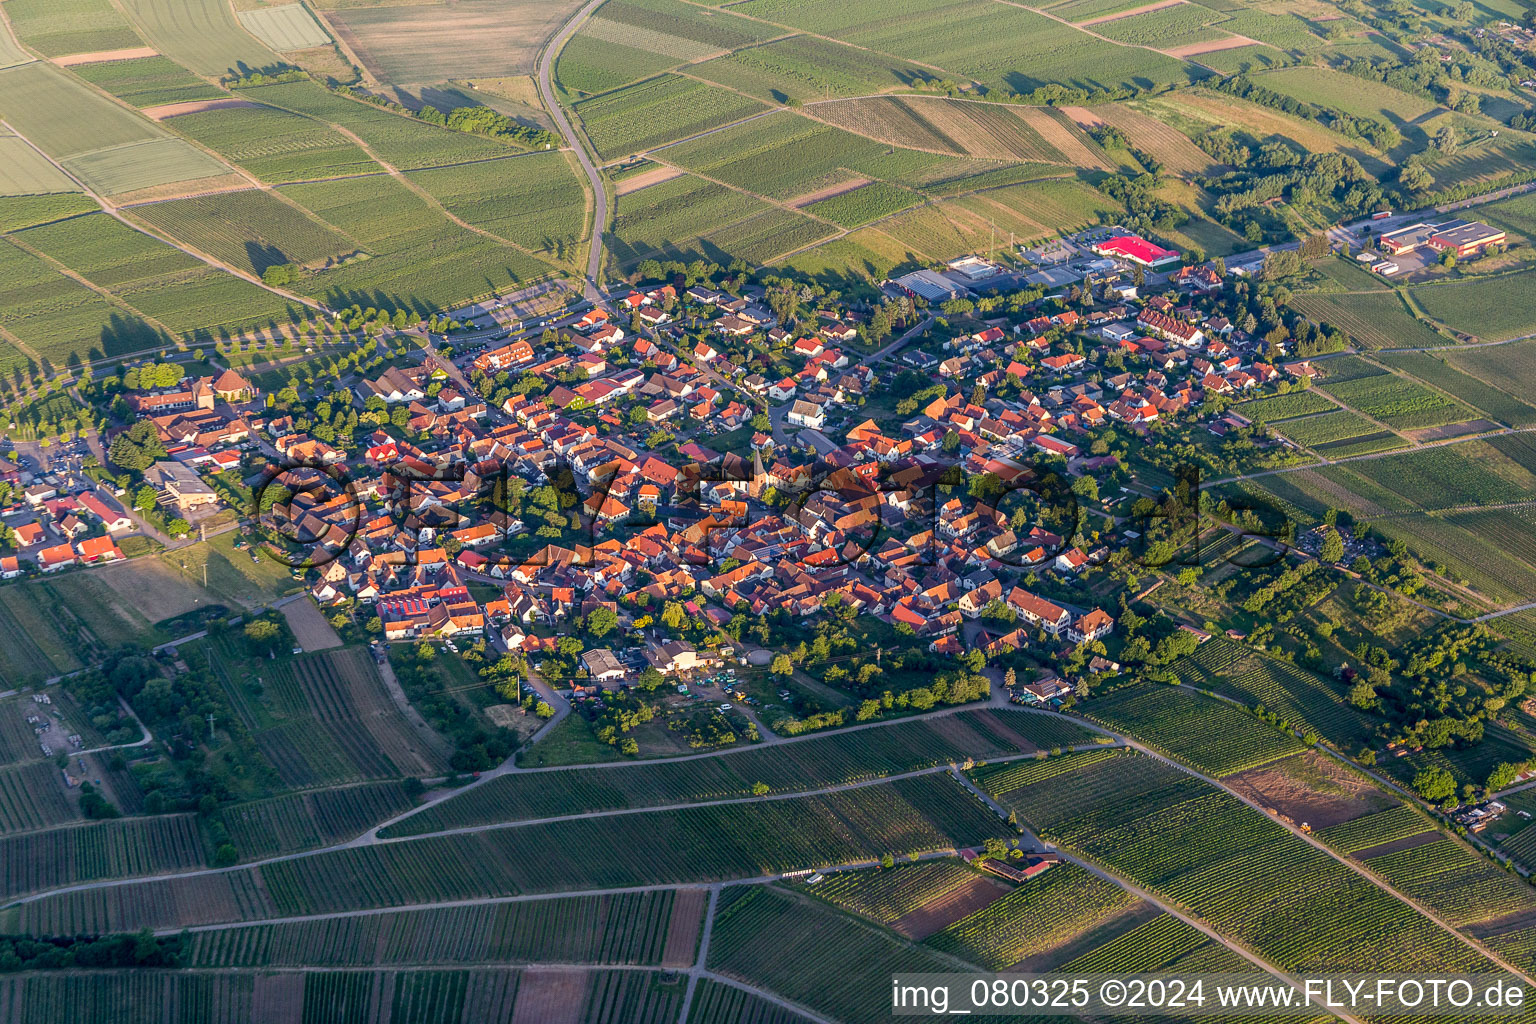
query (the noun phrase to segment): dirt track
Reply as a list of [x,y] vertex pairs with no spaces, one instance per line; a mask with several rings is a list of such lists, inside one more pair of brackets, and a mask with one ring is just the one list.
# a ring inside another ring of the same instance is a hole
[[135,59],[158,56],[159,52],[153,47],[140,47],[75,54],[51,58],[51,62],[58,66],[66,67],[104,62]]

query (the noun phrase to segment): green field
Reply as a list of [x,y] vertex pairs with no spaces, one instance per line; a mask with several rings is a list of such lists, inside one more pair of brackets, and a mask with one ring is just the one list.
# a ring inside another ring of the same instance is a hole
[[181,115],[166,120],[164,125],[217,152],[267,182],[280,183],[381,171],[379,166],[361,148],[330,127],[303,116],[265,106],[228,108]]
[[109,0],[15,0],[7,4],[5,16],[20,39],[47,57],[140,47],[144,42]]
[[73,71],[87,81],[139,108],[144,108],[176,103],[218,98],[225,94],[164,57],[156,56],[89,64],[76,66]]
[[1041,84],[1058,83],[1087,89],[1188,82],[1202,73],[1185,63],[1150,51],[1116,45],[1022,8],[976,0],[936,3],[926,0],[912,0],[876,5],[819,0],[754,0],[732,7],[735,12],[834,37],[864,47],[975,79],[992,88],[1028,93]]
[[358,251],[357,243],[306,217],[302,212],[265,191],[253,189],[244,191],[226,192],[134,207],[132,214],[179,240],[226,263],[259,276],[270,266],[285,264],[320,264]]
[[1450,340],[1410,315],[1397,293],[1388,290],[1358,293],[1329,294],[1309,293],[1293,295],[1290,305],[1313,321],[1333,326],[1347,334],[1368,349],[1423,347],[1452,344]]
[[104,98],[51,65],[38,62],[0,72],[0,113],[14,130],[99,192],[118,194],[145,187],[217,175],[228,171],[221,164],[180,140],[169,137],[161,127]]
[[1522,401],[1531,394],[1529,383],[1536,370],[1536,340],[1510,344],[1459,349],[1445,354],[1448,362],[1460,370]]
[[1232,775],[1295,754],[1304,748],[1295,740],[1238,708],[1213,698],[1163,686],[1149,689],[1127,689],[1093,701],[1085,710],[1091,718],[1120,732],[1127,733],[1168,754],[1216,776]]
[[926,944],[940,951],[956,955],[991,970],[1005,970],[1024,959],[1062,947],[1136,904],[1139,898],[1073,864],[1063,864],[1018,887],[986,907],[966,917],[925,940]]
[[1334,108],[1357,116],[1374,118],[1401,126],[1415,121],[1438,109],[1435,103],[1375,81],[1333,70],[1312,68],[1296,68],[1269,72],[1255,79],[1257,84],[1301,101]]
[[765,101],[783,103],[791,100],[803,102],[840,97],[865,96],[911,85],[934,77],[931,70],[869,51],[802,34],[749,48],[690,67],[689,73]]
[[478,824],[534,818],[582,809],[598,810],[645,807],[660,803],[746,797],[760,781],[775,793],[806,791],[829,785],[927,768],[959,760],[1031,753],[1038,749],[1088,741],[1092,734],[1064,718],[1018,711],[983,710],[961,712],[927,720],[898,723],[841,735],[831,734],[768,747],[747,748],[697,761],[631,765],[598,769],[578,768],[507,776],[434,805],[386,830],[389,836],[417,835]]
[[1384,354],[1379,358],[1387,365],[1406,372],[1472,406],[1498,421],[1511,426],[1529,426],[1536,422],[1536,407],[1452,366],[1438,354],[1402,352]]
[[151,44],[161,53],[200,75],[222,77],[243,69],[256,70],[280,63],[278,56],[240,27],[229,4],[216,0],[123,0],[123,6]]
[[1272,426],[1290,440],[1310,448],[1329,443],[1352,440],[1377,434],[1382,429],[1355,413],[1343,410],[1338,410],[1289,420]]
[[7,378],[42,359],[61,366],[71,354],[94,358],[152,347],[161,340],[155,330],[129,310],[110,301],[76,281],[61,274],[43,260],[7,242],[0,243],[0,326],[26,346],[31,355],[7,351],[0,373]]
[[[1196,914],[1224,934],[1237,939],[1283,970],[1402,970],[1455,963],[1474,970],[1486,962],[1456,938],[1380,888],[1229,795],[1146,757],[1123,753],[997,796],[1048,841],[1092,858]],[[990,789],[988,768],[972,771],[982,788]]]
[[1184,4],[1116,19],[1096,26],[1094,31],[1109,38],[1136,45],[1169,48],[1196,43],[1218,41],[1227,37],[1230,33],[1206,27],[1220,19],[1214,12],[1198,4]]
[[372,256],[296,282],[295,288],[342,308],[355,302],[378,307],[384,303],[425,313],[455,308],[464,301],[518,283],[527,283],[549,277],[553,268],[530,255],[460,228],[392,177],[378,176],[286,186],[281,192],[360,243]]
[[981,162],[893,148],[789,113],[775,113],[666,149],[665,161],[771,198],[791,199],[858,176],[917,185],[986,168]]
[[[897,855],[974,844],[1006,833],[1004,823],[950,778],[936,774],[821,796],[650,812],[611,818],[569,819],[461,835],[351,848],[207,876],[150,881],[112,890],[84,890],[52,896],[0,914],[0,925],[48,934],[249,920],[504,895],[657,884],[685,884],[876,859],[888,852]],[[556,859],[547,856],[550,849],[580,850],[582,855]]]
[[652,965],[661,964],[673,926],[695,932],[704,901],[670,889],[617,895],[561,897],[533,901],[378,914],[353,918],[307,921],[196,933],[190,965],[223,968],[303,966],[445,965],[496,962],[537,962]]
[[22,139],[8,133],[0,133],[0,197],[43,195],[58,193],[77,192],[79,187],[69,176],[57,168]]
[[302,4],[292,3],[276,7],[237,12],[240,25],[275,51],[291,51],[327,45],[331,38]]
[[1472,419],[1476,413],[1459,403],[1414,381],[1393,375],[1380,375],[1351,381],[1325,382],[1321,387],[1344,403],[1364,414],[1398,429],[1411,429],[1429,427]]
[[1310,390],[1304,390],[1241,403],[1235,408],[1238,413],[1255,421],[1275,422],[1336,409],[1336,405],[1324,396]]
[[675,75],[666,75],[578,103],[575,108],[597,152],[605,159],[612,159],[653,148],[739,120],[765,109],[761,104],[732,92]]
[[921,196],[909,190],[881,182],[871,183],[826,199],[820,200],[803,207],[807,212],[832,221],[845,228],[854,228],[897,212],[922,202]]
[[1414,288],[1408,293],[1426,314],[1452,330],[1488,341],[1502,341],[1536,334],[1536,270],[1527,270],[1519,273],[1437,286],[1429,285]]
[[720,251],[707,248],[702,235],[717,226],[727,227],[769,210],[769,205],[758,199],[690,175],[684,175],[619,197],[613,232],[607,241],[620,265],[629,267],[646,257],[672,257],[690,259],[696,255],[713,257]]
[[561,50],[557,59],[555,75],[561,89],[575,97],[589,96],[607,92],[674,67],[682,62],[676,55],[635,47],[598,37],[592,33],[591,26],[600,19],[594,19]]
[[542,152],[521,156],[411,172],[410,178],[461,219],[532,251],[570,258],[585,232],[585,196],[569,157],[563,152]]
[[337,125],[361,139],[378,159],[402,170],[492,159],[524,151],[510,142],[441,127],[332,92],[312,82],[294,82],[241,90],[241,97],[310,117],[329,125]]
[[97,286],[106,289],[131,308],[125,312],[103,313],[93,325],[86,325],[75,349],[82,354],[91,350],[92,337],[109,354],[131,344],[141,349],[156,343],[144,336],[150,325],[134,328],[139,315],[156,319],[170,331],[190,341],[201,342],[248,327],[289,320],[289,304],[264,289],[210,267],[176,249],[104,215],[90,215],[32,229],[15,235],[18,241],[52,257]]

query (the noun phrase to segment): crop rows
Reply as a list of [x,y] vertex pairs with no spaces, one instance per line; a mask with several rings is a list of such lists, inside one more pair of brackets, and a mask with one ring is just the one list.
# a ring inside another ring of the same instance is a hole
[[34,762],[23,766],[0,769],[0,833],[43,828],[64,823],[78,817],[73,802],[66,798],[57,768],[50,762]]
[[591,810],[615,809],[746,796],[761,782],[772,792],[796,792],[937,766],[960,760],[1018,753],[1092,739],[1087,731],[1063,718],[990,708],[809,739],[770,747],[759,747],[693,761],[506,775],[432,806],[385,831],[385,837],[423,834],[445,829]]
[[1381,355],[1382,362],[1405,371],[1433,385],[1502,422],[1514,426],[1524,426],[1536,423],[1536,408],[1517,398],[1455,368],[1439,357],[1425,353],[1404,352]]
[[1094,701],[1087,710],[1090,718],[1137,737],[1152,746],[1217,776],[1230,775],[1287,757],[1303,748],[1292,738],[1282,734],[1246,712],[1223,701],[1166,687],[1154,689],[1126,690]]
[[1382,375],[1346,382],[1330,382],[1323,385],[1324,389],[1348,405],[1395,428],[1408,429],[1436,426],[1472,418],[1472,411],[1414,381],[1391,375]]
[[1235,411],[1255,421],[1275,422],[1336,409],[1336,405],[1323,396],[1310,390],[1303,390],[1242,403],[1236,407]]
[[521,151],[515,144],[502,140],[455,131],[370,105],[327,90],[312,82],[294,82],[243,90],[240,96],[340,126],[359,137],[378,158],[402,171],[449,164],[492,159]]
[[[1451,341],[1409,314],[1396,292],[1386,291],[1342,294],[1309,294],[1292,296],[1291,305],[1309,318],[1339,329],[1370,349],[1416,347],[1450,345]],[[1335,360],[1329,360],[1325,365],[1331,370]]]
[[886,91],[930,76],[931,71],[883,56],[803,34],[747,48],[690,67],[688,72],[731,89],[766,100],[810,101],[841,96],[859,96]]
[[1327,443],[1354,439],[1378,433],[1381,429],[1363,417],[1352,412],[1340,409],[1335,411],[1288,420],[1283,423],[1275,425],[1275,429],[1291,440],[1305,447],[1314,447]]
[[411,172],[410,178],[460,218],[495,235],[535,251],[562,252],[573,246],[583,233],[583,193],[565,153],[551,152]]
[[848,1024],[878,1024],[889,1019],[888,995],[892,973],[954,971],[954,962],[930,950],[904,942],[891,933],[851,917],[839,911],[772,888],[755,886],[733,891],[717,912],[709,949],[708,968],[768,990]]
[[1416,287],[1409,292],[1426,314],[1456,331],[1476,336],[1489,341],[1501,341],[1536,334],[1536,271],[1527,270],[1519,273],[1448,284]]
[[1247,705],[1261,704],[1269,711],[1279,715],[1293,727],[1308,726],[1339,746],[1348,746],[1366,740],[1371,732],[1369,719],[1348,705],[1320,678],[1287,662],[1261,657],[1249,668],[1212,688],[1242,698]]
[[1136,903],[1138,898],[1074,864],[1061,864],[925,940],[933,948],[961,957],[992,970],[1006,969],[1023,959],[1062,946]]
[[326,124],[287,111],[261,106],[227,108],[181,115],[168,119],[165,123],[179,133],[223,155],[266,182],[281,183],[382,171],[379,165],[358,146]]
[[557,822],[335,850],[245,869],[54,895],[18,908],[19,919],[0,918],[0,926],[47,927],[50,934],[233,922],[543,892],[680,884],[764,875],[972,845],[1008,832],[1000,820],[945,774],[934,774],[820,796],[649,812],[608,818],[575,818]]
[[400,783],[391,781],[287,795],[265,800],[235,805],[224,810],[222,819],[228,828],[232,842],[246,859],[254,859],[323,846],[353,838],[379,822],[408,810],[413,803]]
[[215,967],[349,966],[388,966],[507,962],[660,964],[671,924],[676,894],[671,889],[640,893],[570,897],[341,917],[196,932],[188,965]]
[[1206,943],[1208,939],[1195,928],[1177,917],[1165,913],[1118,936],[1060,967],[1062,973],[1127,973],[1150,972],[1162,968]]
[[957,859],[944,859],[898,866],[878,871],[854,871],[834,873],[816,887],[815,895],[870,919],[887,924],[971,882],[978,876]]
[[1496,445],[1482,440],[1354,463],[1347,471],[1398,494],[1415,506],[1428,510],[1450,509],[1466,506],[1502,505],[1528,500],[1536,490],[1536,472],[1507,455]]
[[358,248],[354,243],[308,218],[292,206],[257,188],[243,191],[219,193],[135,207],[135,214],[172,236],[249,273],[260,274],[272,265],[317,263],[347,255]]
[[1449,838],[1443,838],[1435,842],[1371,858],[1364,863],[1405,895],[1422,903],[1457,927],[1483,923],[1516,913],[1536,910],[1536,895],[1527,884],[1492,862]]
[[901,183],[916,184],[946,176],[945,170],[973,167],[972,161],[907,150],[892,150],[889,146],[789,113],[776,113],[671,147],[666,152],[668,161],[770,198],[790,199],[848,178],[849,173]]
[[1350,854],[1433,830],[1434,825],[1409,805],[1399,805],[1362,816],[1319,831],[1317,836],[1342,853]]
[[[1528,550],[1530,541],[1522,526],[1519,518],[1507,513],[1498,518],[1499,529],[1512,529],[1515,535],[1503,539],[1517,546],[1515,552],[1509,554],[1496,546],[1489,537],[1463,527],[1450,519],[1434,515],[1404,515],[1380,522],[1381,532],[1389,539],[1402,539],[1421,560],[1430,564],[1442,564],[1492,600],[1503,603],[1527,602],[1536,590],[1536,564],[1519,559],[1519,549]],[[1485,519],[1488,514],[1483,517],[1473,514],[1473,524]]]
[[[1090,802],[1070,801],[1084,810],[1064,812],[1052,797],[1072,780],[1070,774],[1000,800],[1063,847],[1079,851],[1190,910],[1283,969],[1384,972],[1438,969],[1477,970],[1487,965],[1459,941],[1359,875],[1229,795],[1184,777],[1182,785],[1171,785],[1166,772],[1122,771],[1119,776],[1099,774],[1100,795]],[[1125,755],[1104,764],[1130,770],[1146,758]]]
[[74,73],[136,107],[141,108],[222,97],[222,93],[166,58],[157,56],[129,60],[100,62],[76,67]]
[[576,108],[597,151],[607,160],[646,150],[738,120],[762,109],[762,105],[735,93],[676,75],[665,75],[579,103]]
[[832,221],[840,226],[853,228],[896,212],[922,201],[922,197],[906,189],[880,182],[874,182],[811,204],[805,208],[808,212]]
[[0,896],[7,897],[90,880],[191,869],[202,866],[205,856],[195,820],[189,815],[172,815],[104,822],[0,838]]

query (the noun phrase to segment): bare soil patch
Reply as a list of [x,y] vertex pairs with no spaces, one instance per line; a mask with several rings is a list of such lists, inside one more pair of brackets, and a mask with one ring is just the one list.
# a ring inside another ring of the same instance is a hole
[[666,942],[662,954],[661,963],[663,967],[684,968],[693,966],[697,957],[697,946],[703,920],[704,909],[708,902],[708,891],[703,889],[682,889],[677,892],[673,902]]
[[1486,432],[1499,429],[1499,425],[1484,418],[1461,423],[1444,425],[1437,427],[1402,431],[1404,435],[1421,442],[1444,439],[1469,434]]
[[1099,127],[1108,124],[1100,115],[1088,108],[1079,106],[1062,106],[1061,110],[1076,123],[1085,128]]
[[677,168],[669,166],[659,166],[653,169],[643,172],[621,180],[616,187],[616,194],[621,197],[662,182],[681,176],[684,172]]
[[158,56],[160,51],[146,46],[113,50],[74,54],[52,58],[52,63],[64,67],[104,62],[126,60]]
[[985,877],[979,876],[920,908],[904,915],[892,922],[891,927],[900,934],[919,941],[980,910],[1006,895],[1010,888],[1004,884]]
[[528,970],[523,974],[510,1024],[577,1024],[581,1021],[590,982],[588,970]]
[[176,116],[199,113],[221,109],[244,107],[259,107],[258,103],[235,97],[227,97],[195,101],[189,101],[145,108],[140,112],[157,121]]
[[833,184],[790,200],[790,205],[799,208],[824,199],[847,193],[870,183],[870,179],[862,177],[858,177]]
[[1328,757],[1312,750],[1278,763],[1241,773],[1226,780],[1233,788],[1263,806],[1296,823],[1305,823],[1316,830],[1356,818],[1387,806],[1388,799],[1366,779]]
[[1354,852],[1351,856],[1355,859],[1362,861],[1427,845],[1444,840],[1444,835],[1436,829],[1425,832]]
[[299,645],[306,651],[317,651],[341,646],[342,641],[319,608],[309,598],[291,602],[283,606],[282,612]]
[[1183,4],[1187,0],[1157,0],[1157,1],[1127,10],[1112,13],[1095,17],[1075,24],[1081,27],[1096,25]]
[[1159,51],[1174,57],[1185,57],[1254,45],[1260,45],[1257,41],[1243,36],[1233,36],[1229,38],[1192,43],[1166,49]]

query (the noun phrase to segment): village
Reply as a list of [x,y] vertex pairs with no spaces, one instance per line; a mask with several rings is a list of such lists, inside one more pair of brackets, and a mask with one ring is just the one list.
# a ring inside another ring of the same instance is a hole
[[[1068,705],[1083,688],[1051,666],[1089,677],[1119,671],[1105,644],[1116,628],[1107,567],[1140,539],[1128,507],[1155,490],[1136,484],[1125,449],[1162,431],[1216,442],[1237,433],[1281,459],[1289,446],[1225,407],[1230,398],[1305,387],[1317,370],[1282,338],[1240,330],[1214,299],[1239,278],[1118,229],[1098,229],[1026,256],[1025,270],[974,255],[885,282],[879,302],[840,303],[793,284],[672,271],[641,276],[634,289],[536,325],[496,322],[453,336],[379,339],[374,371],[271,395],[236,370],[111,394],[122,419],[109,451],[148,453],[131,481],[98,472],[34,473],[13,462],[0,464],[14,500],[4,514],[18,550],[0,562],[3,574],[51,573],[125,557],[116,539],[151,527],[184,537],[237,512],[255,560],[261,540],[321,606],[372,624],[383,643],[482,639],[538,668],[545,683],[587,698],[664,679],[695,700],[715,700],[687,683],[715,679],[722,696],[758,704],[799,670],[773,658],[776,634],[836,613],[878,624],[874,657],[904,651],[980,672],[1016,702]],[[755,697],[723,675],[749,663],[743,674],[772,675]],[[826,706],[804,693],[798,716],[810,720]]]

